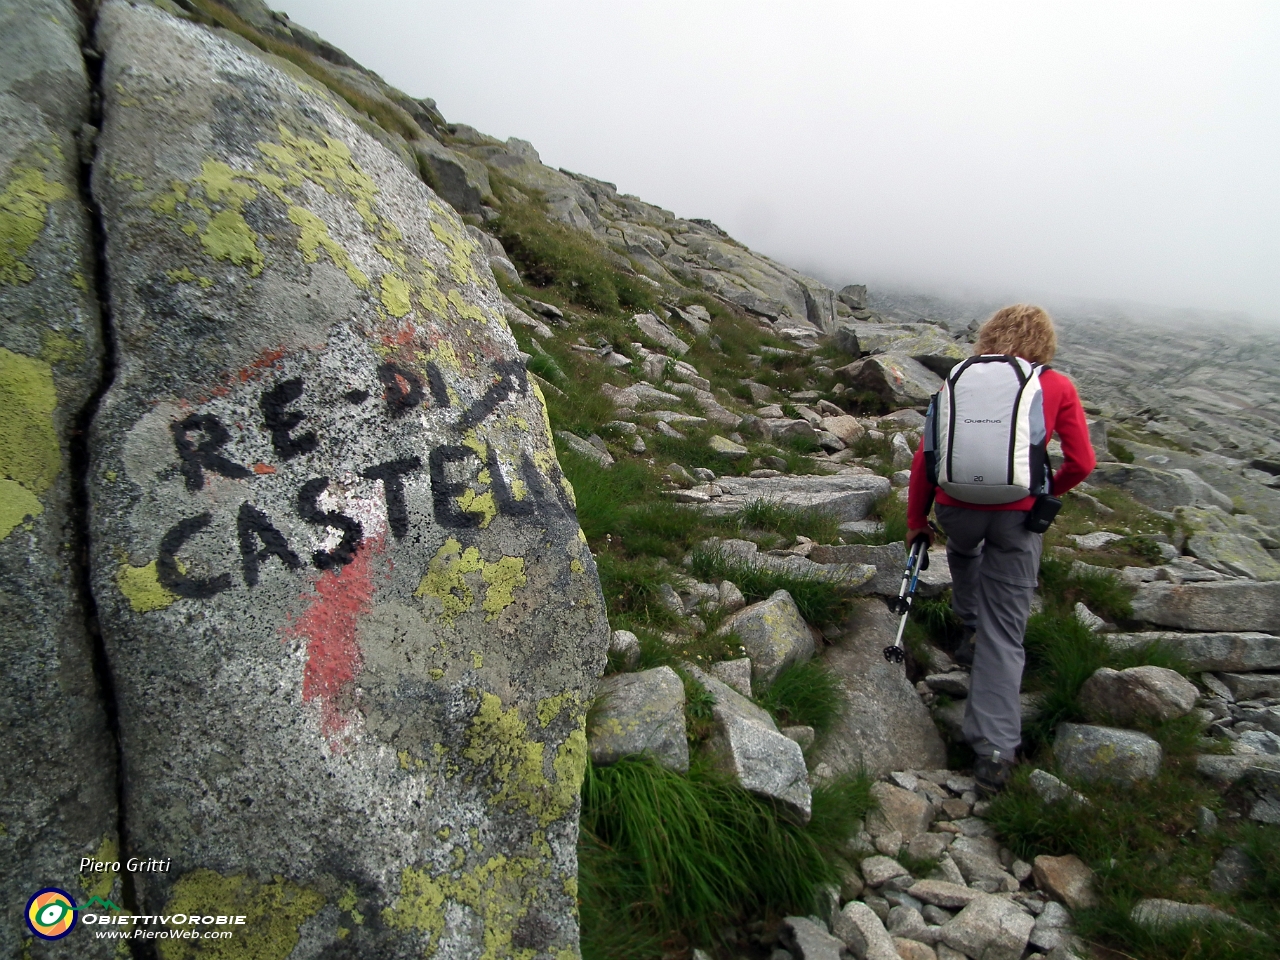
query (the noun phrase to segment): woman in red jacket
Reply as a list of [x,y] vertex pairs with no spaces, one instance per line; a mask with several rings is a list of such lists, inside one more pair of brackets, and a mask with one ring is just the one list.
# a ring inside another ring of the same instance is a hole
[[[936,495],[935,515],[947,536],[947,554],[953,581],[951,605],[966,629],[958,660],[972,663],[971,682],[962,733],[976,753],[975,775],[980,791],[989,796],[1005,786],[1021,739],[1020,687],[1025,659],[1023,637],[1038,576],[1043,535],[1028,531],[1023,525],[1036,497],[995,505],[966,504],[931,484],[925,466],[923,441],[913,459],[908,500],[908,547],[921,537],[933,542],[926,514]],[[1062,374],[1046,368],[1040,373],[1046,438],[1059,435],[1064,462],[1051,481],[1055,497],[1077,485],[1092,471],[1096,462],[1080,400],[1072,382]],[[1040,307],[1020,304],[998,310],[980,329],[974,355],[1012,355],[1046,365],[1056,353],[1056,336],[1050,316]]]

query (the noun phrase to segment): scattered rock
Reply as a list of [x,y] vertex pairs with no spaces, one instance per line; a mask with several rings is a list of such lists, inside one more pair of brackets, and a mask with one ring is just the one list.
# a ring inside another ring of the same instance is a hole
[[1081,535],[1079,534],[1068,535],[1068,538],[1075,542],[1077,548],[1087,550],[1096,550],[1116,541],[1124,539],[1124,535],[1108,531],[1096,531],[1091,533]]
[[912,896],[923,902],[944,908],[953,909],[964,907],[982,895],[981,891],[972,889],[962,882],[952,882],[934,879],[918,880],[908,889]]
[[867,884],[873,887],[879,887],[894,877],[908,876],[909,872],[897,861],[888,856],[881,855],[868,857],[862,861],[860,866],[863,877]]
[[1172,511],[1175,507],[1192,505],[1196,500],[1196,494],[1188,480],[1175,473],[1140,464],[1128,464],[1116,462],[1099,462],[1089,478],[1090,483],[1106,483],[1124,490],[1140,502],[1157,510]]
[[833,918],[833,932],[855,956],[868,960],[901,960],[892,939],[881,919],[866,902],[855,901],[848,902]]
[[746,657],[731,660],[718,662],[713,664],[708,668],[710,673],[716,678],[749,699],[752,695],[752,664],[750,659]]
[[1249,857],[1242,847],[1238,846],[1226,847],[1210,874],[1210,889],[1218,893],[1231,893],[1240,891],[1252,876],[1254,871]]
[[836,370],[836,375],[851,389],[871,392],[885,402],[898,407],[925,406],[941,386],[941,380],[936,374],[909,357],[886,354],[862,359]]
[[1135,924],[1155,930],[1166,930],[1181,923],[1192,922],[1202,923],[1215,922],[1242,926],[1248,928],[1247,924],[1217,908],[1209,905],[1191,904],[1165,899],[1143,899],[1130,912],[1130,920]]
[[1076,619],[1092,632],[1096,633],[1105,629],[1108,626],[1105,620],[1092,612],[1088,608],[1083,602],[1077,601],[1074,607],[1073,614]]
[[915,939],[898,936],[894,936],[893,941],[898,957],[902,960],[937,960],[937,955],[933,948],[926,944]]
[[823,509],[832,512],[843,522],[865,519],[873,504],[891,491],[887,478],[870,475],[853,476],[836,475],[832,476],[783,476],[771,478],[722,477],[720,482],[725,494],[708,513],[714,516],[730,515],[739,511],[750,503],[764,500],[791,507]]
[[593,461],[606,468],[611,467],[614,463],[613,457],[606,451],[602,451],[588,441],[568,431],[555,431],[555,437],[569,449],[582,456]]
[[808,822],[811,810],[811,793],[802,750],[798,744],[779,733],[771,716],[732,688],[696,668],[690,668],[693,674],[715,700],[713,711],[715,730],[707,745],[719,763],[746,790],[777,801],[787,816],[801,824]]
[[614,630],[611,635],[609,650],[610,655],[618,657],[628,669],[633,669],[639,663],[641,652],[638,638],[634,633],[624,630]]
[[1138,719],[1165,721],[1184,716],[1194,708],[1199,694],[1197,688],[1174,670],[1148,665],[1118,671],[1107,667],[1100,668],[1083,685],[1079,694],[1080,706],[1091,720],[1109,720],[1123,725]]
[[780,729],[781,734],[794,741],[804,750],[809,749],[815,741],[816,733],[813,727],[804,725],[784,727]]
[[940,929],[940,937],[943,942],[969,956],[986,960],[1020,960],[1034,926],[1034,920],[1012,903],[996,896],[981,894]]
[[690,348],[689,344],[683,340],[665,323],[655,315],[651,313],[633,315],[632,321],[642,333],[661,346],[679,356],[686,354]]
[[1063,902],[1073,911],[1097,906],[1098,901],[1094,886],[1094,873],[1075,854],[1058,857],[1042,855],[1035,858],[1032,867],[1037,886],[1054,898]]
[[804,960],[840,960],[844,943],[829,933],[824,925],[815,922],[809,918],[792,916],[784,919],[782,940],[786,946]]
[[1038,796],[1047,803],[1066,802],[1076,804],[1086,804],[1090,802],[1086,797],[1056,777],[1044,770],[1036,769],[1030,774],[1029,783]]
[[648,754],[662,765],[682,773],[688,771],[689,759],[684,710],[685,699],[683,683],[671,667],[664,666],[636,673],[619,674],[603,678],[601,682],[593,715],[593,726],[588,735],[589,752],[593,763],[606,766],[628,755]]
[[1230,692],[1235,701],[1257,700],[1266,697],[1280,697],[1280,673],[1245,673],[1223,672],[1215,676]]
[[744,608],[746,600],[740,590],[732,581],[724,580],[719,584],[719,604],[721,609],[727,613],[732,613]]
[[1162,758],[1162,748],[1153,738],[1139,732],[1106,727],[1064,723],[1059,726],[1053,747],[1054,754],[1061,769],[1069,776],[1088,782],[1104,781],[1121,784],[1129,784],[1153,777],[1159,772]]
[[708,439],[708,447],[715,452],[735,460],[749,455],[749,451],[746,447],[718,435],[714,435]]

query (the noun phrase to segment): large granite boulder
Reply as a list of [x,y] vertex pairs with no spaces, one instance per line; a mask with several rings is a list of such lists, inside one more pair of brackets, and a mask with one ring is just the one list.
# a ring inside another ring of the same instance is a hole
[[931,717],[899,665],[886,662],[882,652],[895,638],[898,618],[879,599],[858,600],[839,643],[827,649],[823,660],[839,679],[845,700],[843,715],[811,757],[812,762],[827,762],[835,772],[854,772],[861,766],[874,775],[907,769],[933,769],[946,767],[946,749]]
[[864,358],[836,370],[836,375],[849,387],[856,391],[869,392],[893,408],[927,406],[932,396],[940,389],[942,381],[937,374],[910,357],[888,353]]
[[682,681],[672,668],[664,666],[640,672],[617,674],[605,678],[600,685],[588,735],[588,745],[592,762],[601,766],[612,764],[627,756],[648,755],[661,765],[681,773],[688,772],[689,758],[685,719],[685,695]]
[[1238,580],[1220,582],[1173,584],[1158,582],[1140,584],[1133,600],[1133,619],[1182,630],[1193,631],[1261,631],[1273,633],[1280,630],[1280,581],[1256,582]]
[[82,906],[93,895],[120,902],[120,884],[115,870],[80,874],[82,857],[114,864],[119,858],[116,755],[104,701],[105,676],[95,676],[96,655],[81,556],[85,547],[82,426],[103,377],[103,346],[95,287],[94,229],[81,187],[78,135],[90,118],[90,86],[80,49],[85,40],[75,6],[68,0],[0,0],[0,601],[0,670],[5,680],[0,709],[5,758],[0,777],[0,896],[4,904],[0,956],[110,958],[115,949],[80,930],[57,942],[32,941],[24,916],[28,898],[46,886],[61,888]]
[[604,605],[535,383],[528,378],[485,257],[456,215],[330,98],[198,26],[146,6],[108,0],[99,13],[104,118],[92,183],[106,226],[106,260],[119,363],[92,430],[89,475],[93,580],[118,709],[130,856],[170,859],[169,872],[134,876],[139,913],[181,908],[240,913],[238,902],[284,903],[280,956],[303,936],[314,955],[545,954],[576,950],[575,853],[580,782],[587,759],[585,716],[609,644]]
[[1156,666],[1144,665],[1121,670],[1102,667],[1086,680],[1080,690],[1079,699],[1081,707],[1090,719],[1111,721],[1122,724],[1141,719],[1165,721],[1184,716],[1194,708],[1199,694],[1196,686],[1173,670]]

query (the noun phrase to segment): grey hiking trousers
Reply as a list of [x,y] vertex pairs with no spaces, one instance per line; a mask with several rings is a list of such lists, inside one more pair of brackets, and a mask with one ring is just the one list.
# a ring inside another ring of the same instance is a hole
[[1021,713],[1019,695],[1025,659],[1023,639],[1038,576],[1043,536],[1024,529],[1026,511],[1002,510],[985,511],[938,504],[934,512],[947,537],[947,554],[953,581],[951,606],[965,625],[975,630],[971,684],[962,727],[963,735],[978,756],[990,758],[997,751],[1002,759],[1012,760],[1021,740]]

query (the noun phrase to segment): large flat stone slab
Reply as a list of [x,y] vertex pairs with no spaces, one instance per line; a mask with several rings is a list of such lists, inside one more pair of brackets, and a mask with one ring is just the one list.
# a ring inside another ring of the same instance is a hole
[[1206,583],[1171,584],[1158,582],[1139,584],[1133,603],[1133,619],[1186,631],[1259,631],[1273,633],[1280,631],[1280,581],[1259,582],[1237,580]]
[[898,620],[879,599],[858,600],[839,643],[827,649],[822,659],[840,679],[845,701],[844,714],[810,758],[815,762],[825,762],[838,772],[853,772],[861,765],[875,776],[896,770],[946,768],[946,750],[934,722],[906,677],[901,665],[887,663],[882,650],[894,640]]
[[[108,0],[99,17],[105,115],[92,187],[103,213],[118,369],[93,426],[90,474],[94,586],[119,709],[130,856],[171,859],[168,873],[134,874],[139,913],[196,902],[226,913],[234,896],[282,896],[298,906],[289,937],[305,922],[309,952],[367,955],[514,953],[513,940],[542,953],[576,949],[575,858],[579,787],[587,758],[585,719],[610,636],[593,562],[578,526],[536,386],[528,379],[485,254],[453,211],[328,97],[196,25],[146,6]],[[348,892],[346,911],[380,920],[357,925],[325,903]]]
[[818,509],[830,511],[842,522],[864,520],[876,501],[889,494],[891,486],[887,478],[870,475],[856,476],[837,475],[833,476],[789,476],[766,478],[721,477],[716,481],[725,492],[714,504],[704,508],[704,512],[717,516],[734,514],[752,502],[766,501],[801,509]]
[[1215,671],[1255,671],[1280,669],[1280,638],[1267,633],[1249,632],[1225,632],[1191,633],[1167,631],[1106,635],[1107,644],[1114,650],[1130,649],[1158,643],[1167,648],[1188,664],[1192,672]]

